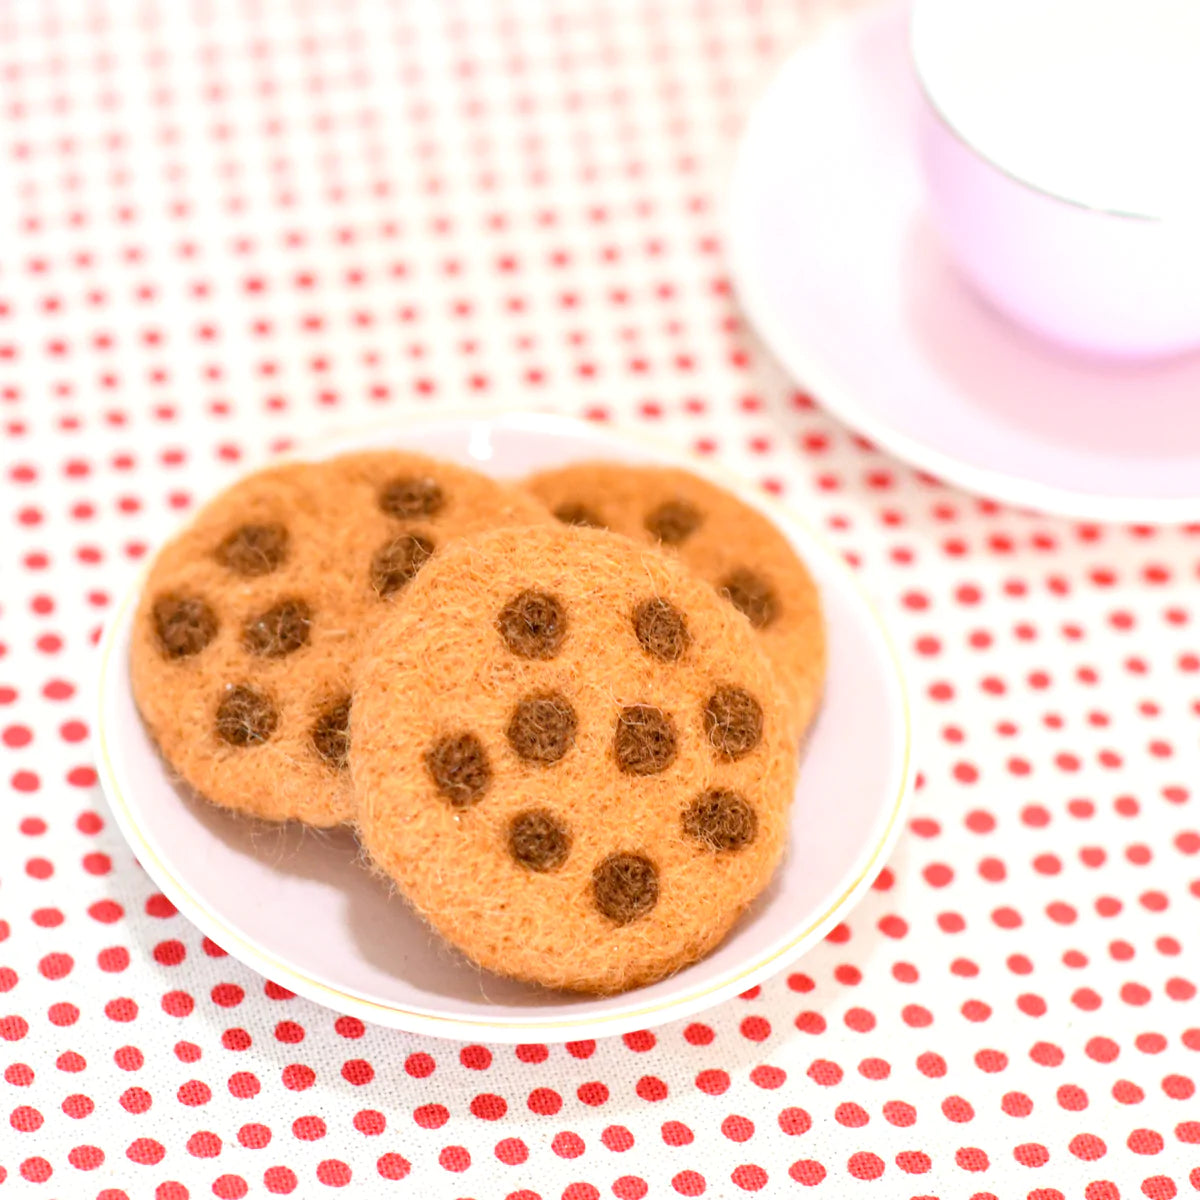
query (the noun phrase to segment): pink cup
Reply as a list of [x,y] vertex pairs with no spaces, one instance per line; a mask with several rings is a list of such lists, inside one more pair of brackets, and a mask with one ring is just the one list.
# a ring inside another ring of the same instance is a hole
[[[1095,120],[1108,119],[1116,132],[1114,154],[1126,144],[1136,179],[1123,178],[1120,163],[1105,163],[1099,156],[1105,128],[1090,127],[1086,102],[1086,72],[1103,63],[1075,65],[1085,78],[1047,87],[1044,42],[1033,65],[1014,61],[1011,80],[1005,79],[1004,53],[1022,58],[1020,36],[1038,37],[1050,9],[1070,9],[1075,0],[913,0],[912,55],[922,95],[919,142],[934,223],[964,276],[993,306],[1015,322],[1060,345],[1093,354],[1131,359],[1172,355],[1200,347],[1200,197],[1191,203],[1189,167],[1171,161],[1151,129],[1140,143],[1137,130],[1099,110]],[[1035,69],[1042,70],[1042,96],[1048,100],[1047,131],[1038,130],[1031,92],[1037,96]],[[1139,70],[1150,71],[1152,51],[1139,44],[1128,53],[1141,56],[1121,78],[1131,85]],[[1194,139],[1173,149],[1177,155],[1195,155],[1200,136],[1200,106],[1191,113]],[[1005,127],[1007,99],[1002,91],[987,92],[988,87],[1012,87],[1011,122]],[[970,74],[970,54],[980,55],[981,75]],[[1172,0],[1154,0],[1150,8],[1169,6]],[[1143,30],[1152,47],[1155,30]],[[1057,153],[1051,139],[1063,137]]]

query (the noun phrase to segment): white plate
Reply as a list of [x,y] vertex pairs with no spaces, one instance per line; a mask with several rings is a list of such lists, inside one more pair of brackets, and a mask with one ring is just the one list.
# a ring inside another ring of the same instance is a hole
[[1172,522],[1200,519],[1200,355],[1154,365],[1122,366],[1074,357],[1044,345],[998,316],[968,291],[948,264],[926,220],[914,129],[918,95],[907,53],[907,4],[892,4],[838,22],[787,62],[751,116],[739,151],[730,193],[730,246],[734,284],[751,321],[789,373],[835,414],[891,452],[949,481],[1011,503],[1097,520]]
[[686,1016],[754,985],[799,955],[840,919],[872,880],[897,834],[910,779],[910,720],[899,666],[880,622],[848,569],[794,517],[773,506],[751,485],[725,478],[678,453],[595,426],[548,416],[475,414],[388,427],[326,442],[307,453],[317,458],[356,449],[394,446],[426,452],[505,478],[589,458],[681,465],[707,476],[773,517],[807,561],[820,588],[827,611],[830,666],[824,706],[807,747],[794,810],[790,853],[771,887],[712,956],[655,985],[616,997],[590,998],[551,992],[481,973],[452,951],[356,860],[357,845],[348,831],[322,834],[239,819],[175,790],[139,718],[130,689],[128,657],[136,588],[114,618],[101,651],[98,732],[100,778],[116,820],[144,867],[181,911],[227,951],[271,979],[319,1003],[378,1023],[439,1036],[507,1042],[568,1040],[615,1034]]

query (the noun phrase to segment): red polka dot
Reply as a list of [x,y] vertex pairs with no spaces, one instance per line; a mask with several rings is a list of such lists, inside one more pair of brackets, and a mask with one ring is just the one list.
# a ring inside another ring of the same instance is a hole
[[647,1075],[642,1077],[637,1083],[635,1089],[638,1096],[642,1099],[649,1102],[657,1102],[666,1099],[668,1092],[668,1086],[659,1078]]
[[421,1128],[432,1129],[439,1128],[449,1120],[449,1110],[442,1104],[426,1104],[415,1109],[413,1113],[413,1119]]
[[1151,1129],[1140,1128],[1132,1131],[1127,1138],[1126,1145],[1133,1153],[1141,1155],[1152,1155],[1161,1152],[1165,1144],[1162,1135]]
[[597,1107],[607,1102],[610,1093],[607,1085],[598,1081],[591,1081],[580,1085],[576,1092],[577,1098],[583,1103],[592,1107]]
[[850,1174],[861,1180],[874,1180],[880,1178],[885,1170],[885,1162],[878,1156],[869,1152],[857,1152],[848,1159],[847,1168]]
[[1149,1177],[1143,1180],[1141,1186],[1142,1193],[1150,1200],[1172,1200],[1178,1193],[1174,1181],[1166,1176],[1158,1175]]
[[227,1084],[227,1088],[231,1095],[239,1099],[248,1099],[253,1097],[261,1091],[261,1083],[255,1074],[248,1072],[236,1072],[229,1077]]
[[944,1076],[948,1070],[945,1061],[938,1053],[930,1051],[921,1054],[916,1060],[916,1064],[921,1073],[928,1077],[935,1078]]
[[471,1163],[471,1157],[467,1149],[461,1146],[447,1146],[439,1152],[438,1160],[441,1166],[448,1171],[459,1173],[468,1169]]
[[1085,1051],[1089,1057],[1098,1062],[1107,1063],[1115,1060],[1121,1051],[1117,1043],[1106,1037],[1097,1036],[1092,1038],[1086,1043]]
[[870,1119],[866,1110],[856,1103],[844,1103],[839,1105],[835,1111],[834,1116],[838,1123],[846,1127],[856,1128],[866,1125]]
[[1060,1047],[1048,1042],[1037,1042],[1030,1048],[1029,1055],[1032,1061],[1042,1066],[1049,1067],[1055,1067],[1061,1064],[1065,1056]]
[[326,1137],[327,1127],[325,1121],[317,1116],[309,1115],[297,1118],[292,1124],[292,1133],[295,1138],[306,1141],[314,1141]]
[[1017,1162],[1024,1166],[1034,1168],[1043,1166],[1050,1158],[1049,1152],[1045,1146],[1038,1143],[1023,1143],[1014,1148],[1013,1155]]
[[183,991],[175,990],[164,994],[161,1004],[163,1011],[174,1017],[183,1018],[189,1016],[194,1009],[195,1003],[191,995]]
[[1094,1161],[1104,1156],[1107,1152],[1107,1147],[1102,1139],[1093,1134],[1084,1133],[1077,1135],[1071,1139],[1068,1148],[1071,1154],[1085,1161]]
[[484,1070],[490,1067],[492,1060],[492,1054],[486,1047],[479,1045],[472,1045],[462,1048],[459,1056],[461,1064],[468,1069],[477,1070]]
[[557,1134],[552,1141],[551,1147],[555,1154],[563,1158],[572,1159],[583,1154],[585,1149],[585,1145],[582,1139],[575,1132],[564,1131]]
[[22,1161],[19,1168],[19,1172],[22,1178],[33,1183],[42,1183],[49,1179],[53,1173],[53,1168],[47,1160],[39,1156],[33,1156]]
[[990,1162],[987,1153],[978,1147],[960,1147],[955,1154],[956,1165],[962,1170],[974,1173],[985,1171],[989,1168]]
[[292,1170],[283,1166],[276,1166],[268,1169],[264,1172],[263,1181],[268,1192],[279,1195],[291,1194],[298,1187],[298,1178]]
[[330,1187],[345,1187],[351,1182],[352,1175],[351,1168],[343,1161],[336,1159],[326,1159],[318,1164],[316,1173],[319,1181],[323,1184]]
[[511,1166],[520,1164],[526,1161],[529,1153],[526,1145],[520,1138],[506,1138],[497,1143],[494,1149],[495,1156],[502,1162]]
[[660,1130],[662,1138],[668,1146],[689,1146],[695,1139],[695,1134],[681,1121],[664,1121]]
[[826,1169],[820,1162],[810,1159],[801,1159],[790,1165],[788,1173],[792,1179],[804,1186],[811,1187],[818,1186],[824,1179],[826,1175]]
[[42,1126],[44,1118],[38,1110],[29,1106],[20,1106],[12,1110],[9,1119],[9,1123],[16,1131],[26,1133],[34,1132]]
[[405,1065],[406,1073],[415,1078],[426,1078],[434,1072],[436,1064],[432,1056],[423,1052],[411,1054],[406,1058]]
[[28,1031],[28,1022],[23,1018],[17,1015],[11,1015],[0,1018],[0,1038],[9,1041],[18,1041],[25,1037]]
[[78,1170],[87,1171],[96,1169],[104,1163],[105,1157],[103,1150],[96,1146],[84,1144],[72,1148],[67,1155],[69,1163]]
[[672,1188],[679,1194],[688,1197],[702,1196],[706,1191],[707,1185],[703,1176],[692,1170],[685,1170],[675,1175],[671,1181]]
[[177,1098],[180,1103],[191,1107],[195,1107],[208,1103],[212,1095],[211,1090],[208,1085],[198,1080],[190,1080],[179,1087],[177,1094]]
[[723,1094],[730,1086],[730,1076],[722,1069],[707,1069],[698,1073],[695,1079],[695,1086],[701,1091],[713,1096]]
[[752,1083],[765,1090],[773,1090],[783,1085],[787,1077],[786,1072],[781,1068],[763,1064],[752,1068],[749,1076]]
[[222,983],[212,987],[211,996],[213,1003],[223,1007],[232,1007],[241,1004],[245,994],[243,989],[238,985],[231,983]]
[[541,1115],[554,1115],[562,1108],[562,1098],[555,1090],[546,1088],[538,1088],[531,1091],[527,1099],[527,1106],[531,1111]]
[[599,1200],[600,1194],[598,1189],[586,1182],[577,1182],[568,1185],[562,1194],[562,1200]]
[[371,1064],[363,1059],[350,1059],[343,1064],[341,1071],[343,1079],[355,1086],[364,1086],[370,1083],[374,1078],[375,1072]]
[[175,966],[183,962],[186,956],[186,948],[180,940],[168,940],[159,943],[155,946],[152,952],[155,961],[164,966]]
[[1176,1125],[1174,1132],[1179,1141],[1190,1144],[1200,1144],[1200,1121],[1186,1121]]
[[289,1090],[298,1091],[306,1090],[314,1084],[316,1075],[312,1068],[302,1064],[290,1064],[282,1071],[282,1081]]
[[768,1174],[763,1168],[752,1164],[746,1164],[735,1168],[731,1175],[732,1182],[741,1189],[747,1191],[758,1191],[765,1187],[768,1181]]
[[348,1039],[357,1039],[363,1037],[365,1033],[365,1025],[359,1018],[343,1015],[336,1019],[334,1026],[336,1034]]
[[268,1145],[272,1139],[272,1133],[269,1127],[260,1123],[247,1123],[238,1130],[237,1139],[242,1146],[249,1149],[261,1149]]
[[50,1006],[47,1012],[48,1018],[53,1025],[64,1027],[72,1025],[79,1019],[80,1011],[77,1006],[66,1002],[61,1002]]
[[125,1151],[126,1155],[131,1161],[143,1165],[154,1165],[161,1161],[165,1155],[165,1149],[162,1144],[153,1139],[147,1138],[138,1138],[129,1145]]
[[252,1043],[251,1035],[245,1030],[239,1027],[232,1027],[223,1032],[221,1039],[222,1044],[225,1049],[236,1052],[242,1052],[249,1048]]
[[895,1161],[900,1170],[909,1174],[924,1174],[932,1168],[932,1161],[928,1155],[920,1151],[905,1151],[897,1154]]
[[189,1154],[198,1158],[212,1158],[218,1156],[222,1149],[222,1140],[216,1133],[209,1131],[200,1131],[191,1135],[187,1142],[186,1147]]
[[644,1180],[637,1176],[627,1175],[614,1180],[611,1190],[618,1200],[640,1200],[647,1195],[649,1189]]
[[394,1152],[390,1152],[378,1157],[376,1164],[377,1173],[383,1178],[391,1180],[399,1180],[405,1178],[411,1170],[411,1165],[407,1159]]

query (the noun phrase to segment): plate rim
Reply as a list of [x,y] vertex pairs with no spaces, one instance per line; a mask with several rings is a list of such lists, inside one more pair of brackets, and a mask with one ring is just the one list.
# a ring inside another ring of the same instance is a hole
[[755,103],[738,140],[726,196],[724,220],[730,276],[741,308],[771,355],[781,364],[786,374],[840,421],[907,464],[976,496],[1044,514],[1080,520],[1126,524],[1181,525],[1200,520],[1200,496],[1155,499],[1133,495],[1118,497],[1048,484],[1003,470],[969,464],[924,440],[904,432],[874,414],[814,346],[802,347],[799,335],[778,315],[759,280],[751,230],[751,142],[765,112],[772,107],[807,57],[828,50],[827,42],[835,38],[852,40],[872,26],[885,23],[910,8],[909,0],[895,0],[883,6],[837,17],[811,40],[784,60]]
[[[682,466],[728,490],[775,521],[800,528],[854,593],[890,669],[899,715],[897,789],[877,837],[863,845],[838,894],[802,930],[771,945],[751,960],[679,995],[607,1014],[588,1014],[577,1017],[511,1016],[490,1021],[474,1016],[454,1016],[388,1004],[331,985],[274,956],[269,949],[228,924],[188,890],[140,826],[122,788],[110,749],[108,692],[119,685],[120,672],[113,669],[118,651],[127,647],[132,614],[151,563],[139,570],[105,627],[95,681],[97,765],[100,785],[121,833],[140,864],[169,899],[199,929],[256,972],[323,1006],[395,1028],[457,1040],[484,1037],[497,1043],[517,1043],[539,1035],[553,1043],[591,1036],[613,1036],[684,1018],[726,1000],[776,973],[816,943],[856,902],[869,887],[900,835],[915,776],[913,749],[914,726],[909,685],[899,652],[873,599],[837,550],[804,518],[738,475],[709,463],[689,451],[618,422],[593,423],[586,420],[523,409],[472,406],[350,426],[300,444],[283,455],[258,455],[267,462],[337,453],[377,432],[478,421],[635,442],[665,463]],[[261,466],[257,458],[247,464],[243,475]]]

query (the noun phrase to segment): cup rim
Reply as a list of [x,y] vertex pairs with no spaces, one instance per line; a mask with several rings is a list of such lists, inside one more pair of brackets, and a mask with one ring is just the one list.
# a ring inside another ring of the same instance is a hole
[[918,89],[928,109],[951,136],[973,155],[1012,182],[1029,191],[1072,208],[1105,217],[1144,223],[1175,223],[1179,219],[1177,215],[1133,211],[1096,204],[1049,188],[1013,170],[988,153],[962,131],[949,116],[934,95],[934,90],[923,67],[918,32],[918,13],[922,6],[922,0],[911,0],[907,34],[908,55]]

